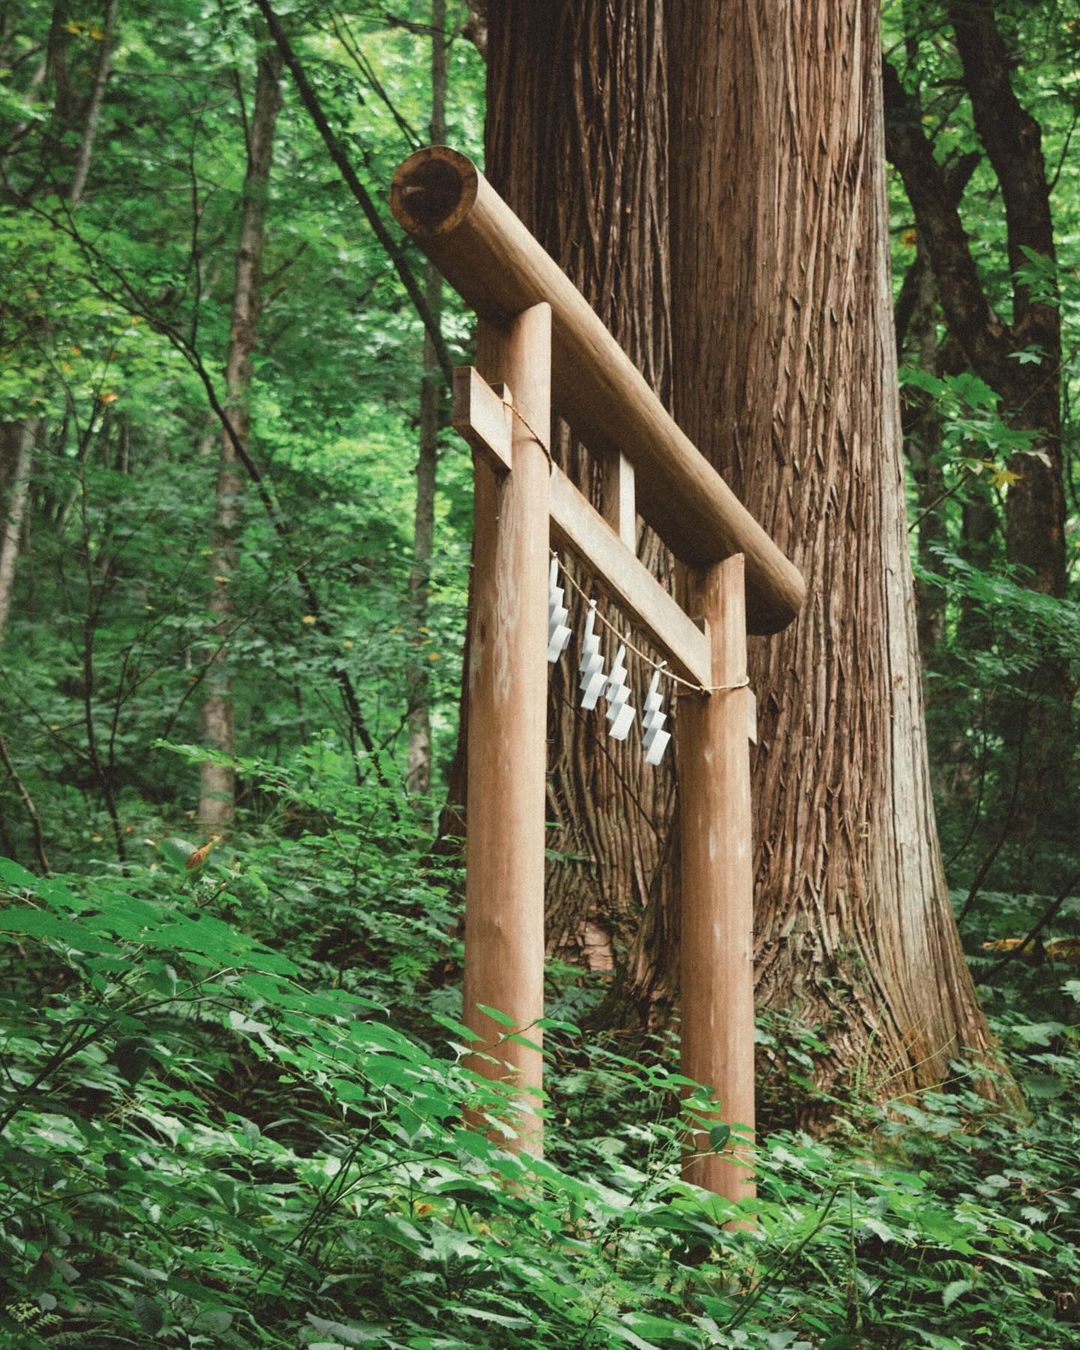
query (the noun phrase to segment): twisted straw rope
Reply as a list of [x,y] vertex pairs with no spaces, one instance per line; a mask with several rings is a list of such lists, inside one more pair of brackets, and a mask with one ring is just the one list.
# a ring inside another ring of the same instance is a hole
[[[589,596],[568,572],[560,561],[560,569],[563,577],[570,585],[594,610],[598,619],[615,637],[654,671],[659,671],[663,677],[694,692],[709,694],[748,687],[750,682],[748,676],[735,683],[718,686],[705,686],[679,676],[667,668],[666,661],[656,662],[632,642],[600,613],[596,605],[596,601]],[[558,551],[551,550],[551,556],[558,561]]]

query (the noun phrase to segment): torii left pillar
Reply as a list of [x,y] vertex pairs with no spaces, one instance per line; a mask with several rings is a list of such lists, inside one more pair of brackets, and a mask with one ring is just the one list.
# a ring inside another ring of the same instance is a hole
[[[478,363],[486,380],[504,384],[513,403],[510,472],[474,454],[474,560],[468,667],[464,1024],[477,1034],[469,1064],[476,1072],[513,1084],[512,1137],[492,1136],[507,1147],[540,1155],[544,1144],[540,1111],[544,961],[544,883],[549,525],[549,461],[545,444],[550,429],[551,307],[543,302],[520,313],[507,329],[481,322]],[[506,1025],[482,1011],[481,1004],[507,1016]]]

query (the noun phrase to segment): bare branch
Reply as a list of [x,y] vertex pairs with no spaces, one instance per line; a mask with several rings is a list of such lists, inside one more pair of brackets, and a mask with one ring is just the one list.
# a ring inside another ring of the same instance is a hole
[[931,142],[922,129],[921,107],[916,97],[906,91],[890,63],[883,62],[887,149],[888,158],[900,172],[932,265],[941,303],[949,326],[973,370],[995,389],[1005,385],[1011,372],[1007,364],[1012,346],[1005,323],[993,312],[982,289],[968,238],[958,212],[958,199],[950,194],[946,169],[935,158]]
[[12,762],[4,736],[0,733],[0,758],[23,802],[33,831],[35,853],[43,872],[47,875],[51,874],[51,867],[45,848],[42,822],[32,797],[19,776]]

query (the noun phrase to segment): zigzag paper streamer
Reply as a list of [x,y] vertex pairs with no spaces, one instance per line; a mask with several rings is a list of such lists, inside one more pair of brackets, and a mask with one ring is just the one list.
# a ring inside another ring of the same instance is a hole
[[625,740],[636,715],[636,711],[629,703],[631,690],[626,678],[627,673],[625,663],[626,645],[620,644],[605,690],[605,697],[608,703],[607,719],[612,724],[609,729],[609,735],[615,740]]
[[559,572],[558,558],[552,558],[549,576],[549,613],[547,661],[555,664],[568,645],[572,634],[570,628],[567,624],[568,610],[565,604],[565,589],[558,586]]
[[593,710],[607,683],[607,676],[604,671],[599,637],[595,632],[595,620],[596,616],[595,601],[590,601],[590,608],[587,617],[579,668],[581,672],[580,687],[582,694],[581,708],[588,710]]
[[642,720],[643,736],[643,746],[646,752],[645,763],[657,766],[661,761],[671,738],[671,734],[663,729],[667,720],[667,715],[661,711],[663,699],[659,691],[659,684],[662,669],[658,667],[654,672],[645,701]]

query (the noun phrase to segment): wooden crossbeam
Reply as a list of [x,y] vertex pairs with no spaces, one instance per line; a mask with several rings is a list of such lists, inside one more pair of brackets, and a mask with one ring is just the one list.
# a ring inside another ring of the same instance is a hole
[[553,403],[593,453],[626,457],[635,466],[643,515],[681,561],[696,567],[707,566],[738,551],[745,554],[749,631],[766,634],[785,627],[799,610],[806,589],[799,573],[664,409],[658,397],[569,278],[466,157],[443,145],[418,150],[399,167],[390,193],[395,217],[477,315],[503,327],[528,306],[546,300],[553,308]]
[[496,472],[509,472],[512,468],[511,392],[504,388],[501,393],[495,391],[473,367],[459,367],[454,369],[452,412],[451,420],[453,426],[474,451],[482,455]]
[[[552,464],[550,487],[551,534],[554,541],[575,553],[599,579],[622,610],[645,631],[668,659],[676,673],[708,687],[711,681],[711,659],[708,633],[701,630],[644,566],[624,540],[632,537],[630,521],[635,519],[632,472],[619,474],[617,466],[613,477],[619,488],[615,503],[623,537],[598,513],[558,467]],[[496,392],[473,368],[464,367],[455,370],[452,423],[471,447],[500,474],[512,471],[512,424],[508,415],[509,391]]]
[[552,465],[550,500],[552,538],[578,555],[608,589],[622,611],[635,620],[667,657],[676,673],[709,687],[711,683],[711,659],[709,638],[635,556],[606,521],[558,468]]

